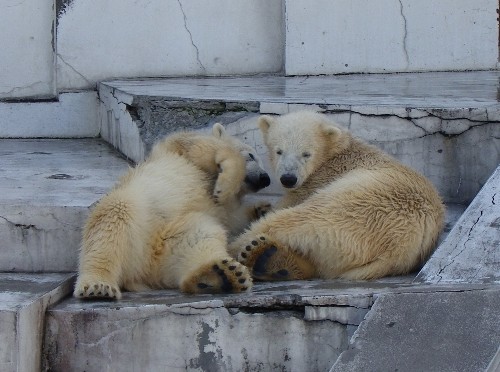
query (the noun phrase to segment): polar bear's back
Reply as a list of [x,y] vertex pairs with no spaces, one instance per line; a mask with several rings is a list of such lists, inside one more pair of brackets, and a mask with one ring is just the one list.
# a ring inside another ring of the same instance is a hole
[[165,155],[139,165],[124,176],[115,189],[118,192],[144,207],[154,214],[159,214],[163,217],[175,216],[186,210],[193,211],[207,209],[212,205],[208,194],[209,184],[206,174],[184,158],[175,154],[165,154]]
[[[338,267],[359,266],[381,257],[398,264],[391,256],[401,257],[400,264],[407,267],[401,267],[396,271],[407,272],[429,255],[442,228],[444,217],[444,208],[438,194],[428,180],[416,172],[399,164],[393,164],[392,166],[369,170],[360,168],[349,172],[318,191],[303,203],[302,207],[308,208],[307,216],[318,224],[325,223],[323,239],[337,242],[339,251],[335,258],[336,262],[332,262],[328,267]],[[332,256],[325,251],[321,257],[327,259]],[[318,245],[328,249],[328,244]],[[311,213],[319,218],[311,218]],[[357,262],[353,262],[352,257],[356,257]],[[320,217],[329,215],[328,219]],[[345,259],[350,263],[342,263]],[[320,225],[315,227],[321,229]]]

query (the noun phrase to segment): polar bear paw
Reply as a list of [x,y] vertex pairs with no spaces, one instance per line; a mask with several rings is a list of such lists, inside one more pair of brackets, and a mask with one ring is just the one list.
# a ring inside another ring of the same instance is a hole
[[189,293],[235,293],[249,291],[253,284],[251,276],[247,268],[232,258],[225,258],[203,266],[188,278],[181,284],[181,291]]
[[93,281],[89,280],[81,281],[83,280],[78,280],[75,286],[74,297],[85,299],[95,299],[99,298],[104,299],[113,299],[113,300],[121,298],[121,292],[118,286],[102,281],[97,280]]
[[237,257],[238,261],[252,270],[252,275],[255,279],[262,280],[293,280],[314,278],[316,272],[314,265],[300,254],[287,250],[271,240],[265,235],[260,235],[252,240],[240,250]]

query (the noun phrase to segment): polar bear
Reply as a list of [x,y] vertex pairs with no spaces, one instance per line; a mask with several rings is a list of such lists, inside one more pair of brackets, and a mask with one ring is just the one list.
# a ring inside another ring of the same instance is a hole
[[285,194],[275,210],[252,224],[250,228],[229,245],[229,251],[238,261],[251,268],[255,279],[266,280],[285,280],[315,278],[340,278],[364,280],[408,273],[417,268],[432,252],[443,224],[444,206],[436,190],[428,180],[415,171],[401,164],[380,150],[353,137],[350,133],[331,122],[323,114],[302,111],[277,117],[264,115],[259,118],[259,125],[269,151],[271,163],[277,177],[285,188]]
[[79,263],[79,273],[74,292],[74,297],[85,298],[101,297],[115,299],[121,298],[121,289],[136,291],[159,288],[176,288],[189,293],[237,292],[249,290],[253,284],[247,269],[227,254],[227,232],[235,226],[230,213],[238,207],[241,194],[249,189],[256,190],[266,184],[266,176],[258,172],[253,164],[246,165],[245,152],[250,153],[257,160],[254,150],[226,134],[221,124],[214,124],[213,135],[204,135],[192,132],[185,132],[174,134],[156,144],[148,158],[142,163],[128,171],[108,194],[101,199],[93,209],[88,219],[83,233]]

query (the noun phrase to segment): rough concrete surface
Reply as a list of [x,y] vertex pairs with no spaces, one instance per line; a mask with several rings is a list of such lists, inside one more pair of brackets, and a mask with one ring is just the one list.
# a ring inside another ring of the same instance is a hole
[[94,139],[65,140],[31,139],[0,139],[0,161],[2,165],[0,175],[0,271],[51,272],[71,271],[76,269],[78,248],[81,236],[81,230],[91,206],[102,197],[128,168],[128,163],[103,141]]
[[500,290],[496,288],[491,290],[463,291],[450,293],[390,294],[381,295],[373,306],[371,311],[355,333],[349,349],[342,354],[330,372],[369,371],[405,371],[474,372],[486,370],[500,344]]
[[500,283],[500,167],[498,167],[473,201],[459,219],[439,248],[431,257],[418,275],[415,281],[421,281],[429,283],[462,283],[476,283],[485,282]]
[[45,309],[65,297],[71,290],[74,274],[34,274],[0,273],[0,370],[4,372],[25,371],[39,371],[41,367],[41,356],[45,319]]

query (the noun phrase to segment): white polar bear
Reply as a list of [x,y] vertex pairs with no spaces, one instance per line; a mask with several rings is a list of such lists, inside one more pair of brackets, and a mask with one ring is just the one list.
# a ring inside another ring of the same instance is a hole
[[[243,157],[251,154],[257,164],[258,160],[252,148],[227,135],[220,124],[214,124],[212,136],[188,132],[171,135],[155,145],[149,157],[142,163],[131,169],[117,184],[93,209],[84,228],[79,265],[79,273],[73,296],[81,298],[99,297],[117,299],[121,298],[121,289],[135,291],[159,288],[178,288],[189,293],[222,292],[239,292],[251,289],[252,281],[247,269],[229,256],[227,250],[228,230],[241,228],[242,221],[235,222],[230,214],[239,208],[241,196],[250,189],[256,190],[269,184],[269,176]],[[253,218],[249,214],[241,212],[244,218]]]
[[325,115],[311,112],[298,112],[279,117],[261,116],[259,122],[275,173],[285,188],[285,193],[276,210],[251,225],[251,228],[229,245],[230,253],[253,271],[254,278],[265,280],[287,280],[317,277],[323,278],[371,279],[391,275],[406,274],[418,267],[432,252],[443,224],[444,208],[437,191],[426,178],[387,155],[380,150],[361,141],[329,121]]

